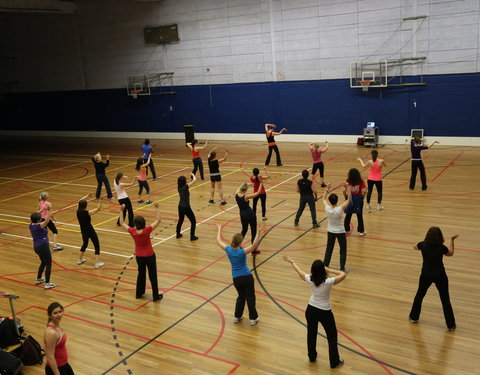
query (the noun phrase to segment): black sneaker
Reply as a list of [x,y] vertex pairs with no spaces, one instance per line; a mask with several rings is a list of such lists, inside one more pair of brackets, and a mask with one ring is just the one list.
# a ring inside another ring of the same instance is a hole
[[161,294],[157,295],[159,296],[153,297],[153,302],[155,302],[161,300],[163,298],[163,294]]
[[324,182],[323,184],[322,182],[321,187],[326,187],[327,186]]
[[295,221],[294,224],[294,226],[298,226],[299,225],[298,221]]
[[183,237],[183,234],[179,233],[177,233],[176,236],[177,239]]
[[222,201],[221,204],[221,205],[225,205],[228,203],[226,201]]
[[215,200],[211,199],[210,198],[209,203],[213,204],[215,202],[213,201]]
[[195,241],[199,239],[199,237],[195,236],[191,236],[190,240],[193,241]]
[[318,228],[321,226],[319,225],[321,224],[315,223],[311,226],[314,228]]
[[344,360],[342,359],[341,358],[339,362],[336,366],[330,367],[333,368],[338,368],[344,365]]

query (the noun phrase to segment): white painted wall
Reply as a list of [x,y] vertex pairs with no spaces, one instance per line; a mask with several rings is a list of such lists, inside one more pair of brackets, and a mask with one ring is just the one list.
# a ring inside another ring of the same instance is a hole
[[[406,69],[403,74],[417,73],[430,74],[465,73],[478,72],[480,68],[479,47],[480,43],[479,0],[205,0],[164,0],[160,2],[142,2],[127,0],[77,0],[78,15],[28,15],[16,14],[0,15],[0,79],[4,91],[47,91],[118,88],[126,86],[125,76],[151,72],[174,71],[174,85],[209,84],[294,80],[349,78],[349,62],[355,60],[373,60],[423,56],[428,58],[422,68]],[[143,28],[164,25],[177,22],[181,41],[165,47],[144,45]],[[425,20],[401,21],[404,17],[427,15]],[[19,82],[7,87],[4,82]]]

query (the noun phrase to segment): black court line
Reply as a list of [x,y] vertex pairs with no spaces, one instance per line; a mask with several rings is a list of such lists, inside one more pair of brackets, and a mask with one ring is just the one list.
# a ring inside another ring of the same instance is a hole
[[274,208],[282,203],[286,201],[286,199],[283,200],[272,206],[269,208]]

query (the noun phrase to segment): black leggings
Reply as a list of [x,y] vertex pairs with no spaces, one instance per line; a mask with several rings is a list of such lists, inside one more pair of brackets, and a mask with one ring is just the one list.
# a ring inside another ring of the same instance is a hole
[[[128,211],[128,226],[133,227],[134,225],[134,216],[132,204],[128,196],[125,198],[119,199],[118,201],[120,205],[124,204],[125,208],[123,212],[123,220],[124,218],[124,221]],[[117,221],[117,224],[119,224],[119,221]]]
[[201,179],[204,180],[204,174],[203,163],[201,158],[195,158],[193,159],[192,159],[194,167],[192,171],[192,174],[196,175],[197,170],[199,170]]
[[324,166],[323,162],[317,162],[319,163],[314,163],[312,169],[312,176],[314,176],[318,168],[320,175],[320,177],[323,178],[324,176]]
[[251,234],[251,242],[252,244],[254,240],[257,232],[257,221],[256,216],[252,209],[247,210],[249,211],[240,211],[240,217],[242,226],[242,230],[241,233],[244,238],[248,230],[248,226],[250,226]]
[[178,206],[178,212],[179,218],[176,229],[177,234],[180,234],[182,225],[183,225],[185,215],[190,220],[191,226],[190,234],[192,239],[195,235],[196,223],[196,218],[190,206],[188,207],[184,207]]
[[[47,225],[47,229],[48,227],[53,234],[58,234],[58,231],[53,220],[50,219],[50,220]],[[43,218],[42,217],[41,222],[43,222],[46,220]]]
[[37,247],[34,247],[34,250],[40,259],[41,262],[37,274],[37,279],[41,279],[42,275],[45,269],[45,282],[48,283],[50,282],[50,278],[52,263],[52,259],[49,244],[46,242]]
[[[58,367],[58,368],[60,375],[74,375],[74,372],[70,365],[68,363],[66,364]],[[46,365],[45,370],[45,374],[48,375],[54,375],[53,371],[52,370],[49,365]]]
[[377,190],[378,198],[378,204],[381,204],[382,200],[383,193],[382,190],[383,186],[383,182],[381,181],[367,180],[368,187],[367,198],[367,203],[370,204],[371,196],[373,192],[373,187],[375,186]]
[[[148,176],[148,170],[150,167],[152,174],[152,178],[157,178],[155,169],[153,160],[154,159],[150,158],[150,162],[148,166],[146,168],[146,173]],[[146,159],[144,159],[144,163],[146,163],[148,162],[148,158]]]
[[300,200],[299,207],[295,218],[295,222],[297,225],[306,205],[308,204],[310,209],[312,221],[312,224],[315,225],[317,224],[316,217],[316,209],[315,200],[313,195],[300,195]]
[[411,170],[412,168],[409,188],[412,189],[416,188],[415,187],[416,181],[417,170],[420,170],[420,174],[422,186],[422,190],[427,190],[426,174],[424,165],[422,160],[412,160],[411,165]]
[[85,252],[88,245],[89,239],[91,239],[95,249],[95,255],[99,255],[100,253],[100,246],[98,237],[95,231],[91,229],[84,232],[82,230],[82,236],[83,242],[82,246],[80,249],[81,253]]
[[102,182],[105,186],[107,193],[107,198],[110,199],[113,197],[109,181],[106,175],[104,174],[98,174],[96,175],[97,183],[96,198],[99,199],[101,194],[102,184]]
[[145,292],[146,288],[146,274],[148,269],[148,274],[151,285],[153,299],[157,299],[159,295],[157,274],[156,255],[154,254],[150,256],[142,257],[136,256],[136,261],[138,266],[138,270],[136,290],[136,298],[141,298]]
[[145,188],[146,193],[149,194],[150,192],[149,184],[148,184],[147,180],[143,181],[142,180],[138,180],[139,186],[139,190],[138,195],[141,195],[144,188]]
[[256,197],[253,198],[253,210],[256,215],[256,209],[257,203],[259,199],[261,200],[262,212],[262,217],[266,217],[266,199],[267,197],[265,193],[263,194],[261,194]]
[[325,266],[329,266],[333,251],[336,239],[338,239],[339,244],[340,248],[340,267],[343,271],[345,268],[347,254],[347,250],[346,233],[335,233],[327,232],[327,245],[324,258],[324,262]]
[[325,331],[327,337],[329,349],[329,355],[330,367],[333,368],[339,365],[340,360],[337,343],[338,341],[338,336],[334,316],[331,310],[322,310],[308,304],[305,314],[307,322],[307,343],[309,360],[312,362],[316,361],[317,355],[316,346],[318,330],[318,323],[321,323]]
[[274,146],[268,146],[268,148],[269,152],[265,162],[265,165],[269,165],[271,159],[273,149],[274,150],[276,154],[276,162],[279,167],[282,164],[281,159],[281,157],[277,145],[272,145]]
[[256,308],[256,301],[254,283],[254,279],[252,274],[244,276],[241,276],[233,278],[233,283],[237,291],[238,295],[236,302],[234,317],[241,318],[243,314],[245,303],[246,301],[248,306],[249,314],[249,319],[253,320],[258,318],[258,314]]

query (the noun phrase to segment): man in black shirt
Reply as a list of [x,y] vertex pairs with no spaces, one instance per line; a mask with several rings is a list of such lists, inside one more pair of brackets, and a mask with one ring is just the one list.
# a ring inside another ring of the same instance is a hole
[[316,213],[315,202],[317,199],[317,192],[314,186],[312,180],[308,179],[309,173],[307,170],[302,170],[302,179],[298,180],[297,185],[297,190],[300,194],[300,202],[298,210],[295,219],[294,225],[298,226],[299,220],[302,213],[307,203],[311,211],[312,223],[313,228],[317,228],[320,226],[316,220]]

